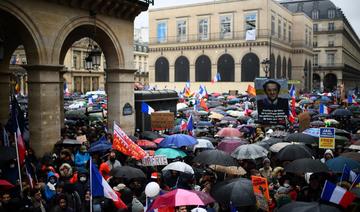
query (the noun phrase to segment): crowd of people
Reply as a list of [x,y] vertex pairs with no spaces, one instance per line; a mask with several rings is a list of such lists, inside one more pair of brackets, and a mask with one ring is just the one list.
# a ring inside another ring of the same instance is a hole
[[[360,211],[359,189],[357,184],[341,179],[342,172],[336,172],[331,170],[327,172],[303,173],[286,172],[285,168],[291,161],[277,158],[279,151],[268,149],[275,144],[282,142],[292,142],[287,137],[292,134],[300,132],[299,120],[293,124],[289,123],[285,126],[265,126],[256,123],[256,105],[252,98],[247,95],[240,95],[233,97],[227,94],[216,94],[208,97],[207,107],[194,112],[192,100],[186,98],[180,103],[188,105],[178,110],[174,129],[157,132],[141,132],[137,130],[134,135],[128,135],[135,143],[146,140],[158,145],[154,140],[166,137],[172,134],[189,134],[196,138],[209,141],[213,146],[208,148],[202,147],[185,146],[177,147],[178,150],[184,152],[187,156],[167,157],[168,163],[181,161],[191,166],[194,170],[194,174],[185,173],[173,170],[163,171],[164,166],[144,166],[138,161],[112,148],[103,149],[99,151],[91,151],[92,145],[100,140],[104,140],[111,144],[113,138],[111,133],[107,132],[106,121],[91,122],[81,119],[68,122],[62,130],[62,140],[54,145],[54,149],[43,155],[36,154],[36,149],[27,148],[25,162],[21,165],[21,186],[19,178],[18,165],[16,158],[0,162],[0,179],[7,182],[0,185],[0,211],[9,212],[21,211],[80,212],[90,211],[90,202],[92,202],[92,211],[129,211],[136,212],[145,211],[149,203],[145,193],[145,186],[150,182],[157,182],[161,188],[160,195],[175,189],[198,190],[214,196],[214,189],[218,184],[241,178],[249,179],[253,176],[260,176],[267,179],[270,196],[267,203],[269,211],[278,211],[283,206],[294,201],[311,202],[318,202],[332,206],[340,211]],[[335,120],[329,126],[346,129],[341,133],[346,140],[339,144],[337,140],[336,149],[319,149],[315,143],[296,141],[296,145],[303,145],[311,151],[310,159],[319,160],[325,164],[334,158],[343,157],[346,152],[359,155],[360,145],[359,140],[360,134],[357,130],[360,126],[355,123],[356,113],[351,116],[330,117]],[[238,146],[256,144],[267,150],[268,154],[262,157],[236,159],[238,167],[242,167],[245,172],[233,172],[229,169],[220,170],[218,167],[193,161],[198,155],[209,149],[220,149],[230,155]],[[189,206],[185,205],[173,207],[171,211],[264,211],[255,202],[239,205],[214,197],[215,201],[207,205],[201,206]],[[97,168],[102,176],[121,199],[123,203],[120,207],[108,198],[91,196],[90,181],[90,165],[91,161]],[[330,181],[356,194],[356,199],[346,208],[322,200],[321,195],[325,181]],[[325,119],[329,119],[330,115],[319,114],[315,98],[303,105],[301,101],[311,99],[311,95],[304,95],[298,102],[297,114],[306,113],[310,115],[312,123],[324,122],[320,127],[325,127]],[[121,177],[114,175],[114,171],[129,166],[139,169],[143,172],[145,177]],[[182,120],[187,120],[191,114],[194,119],[195,129],[191,131],[185,130],[180,126]],[[237,130],[238,134],[229,136],[218,134],[223,128],[232,128]],[[65,140],[74,140],[79,136],[84,136],[88,139],[84,143],[66,143]],[[159,147],[141,146],[151,155]],[[6,131],[4,127],[0,137],[0,144],[4,147]],[[333,110],[350,107],[347,105],[332,103],[326,105],[337,105]],[[233,146],[224,148],[222,142],[232,143],[239,142]],[[229,110],[243,112],[235,116],[229,116]],[[356,164],[360,164],[359,156],[353,157],[352,161]],[[10,134],[9,138],[10,146],[14,146],[14,138]],[[360,170],[360,166],[351,169],[357,174]],[[250,110],[245,111],[245,103]],[[307,127],[318,128],[320,125]],[[333,97],[329,97],[332,101],[336,101]],[[357,147],[348,148],[352,145]]]

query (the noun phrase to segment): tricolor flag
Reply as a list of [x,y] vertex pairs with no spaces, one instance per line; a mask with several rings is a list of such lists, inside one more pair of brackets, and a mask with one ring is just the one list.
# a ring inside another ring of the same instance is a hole
[[188,81],[187,83],[186,81],[185,88],[191,89],[190,88],[190,81]]
[[185,131],[187,128],[187,122],[183,119],[182,118],[180,125],[180,129],[181,131]]
[[345,164],[344,163],[343,173],[342,171],[341,181],[346,181],[352,183],[356,180],[357,176],[357,174],[353,171]]
[[117,208],[126,208],[126,206],[118,196],[116,193],[110,186],[107,182],[100,174],[98,170],[95,166],[91,159],[90,164],[90,170],[91,180],[92,182],[90,186],[91,186],[91,195],[94,197],[105,197],[109,199],[113,200],[114,204]]
[[203,100],[205,99],[201,99],[200,101],[200,105],[198,106],[202,107],[205,111],[208,111],[208,108],[205,101]]
[[220,73],[217,73],[214,77],[212,81],[212,83],[220,81],[221,79]]
[[355,104],[356,103],[355,98],[356,100],[356,96],[354,95],[349,94],[348,97],[348,98],[347,100],[349,104]]
[[326,181],[323,189],[321,195],[321,199],[325,201],[331,202],[343,206],[341,207],[347,208],[354,200],[356,198],[354,194],[339,186],[337,186],[334,184],[328,181]]
[[147,114],[150,115],[152,115],[150,114],[156,111],[150,106],[146,103],[144,102],[142,102],[141,109],[142,112]]
[[187,123],[187,129],[189,133],[193,133],[192,132],[194,129],[193,120],[192,115],[190,115],[188,120]]
[[208,94],[205,86],[204,85],[200,85],[198,93],[199,94],[199,98],[208,98]]
[[296,94],[294,83],[291,87],[290,91],[289,92],[291,100],[291,115],[294,117],[296,117],[296,109],[295,111],[296,98],[295,94]]
[[26,149],[25,144],[22,135],[22,133],[20,128],[20,124],[18,120],[19,114],[23,116],[23,115],[16,99],[14,95],[12,98],[11,109],[11,122],[10,131],[14,133],[15,134],[17,151],[19,159],[20,164],[24,164],[23,163],[25,159],[25,155]]
[[319,107],[319,110],[320,114],[329,114],[329,112],[330,112],[328,107],[325,105],[321,103]]
[[191,93],[190,88],[185,87],[183,93],[184,96],[188,98],[192,96],[193,96],[194,93]]

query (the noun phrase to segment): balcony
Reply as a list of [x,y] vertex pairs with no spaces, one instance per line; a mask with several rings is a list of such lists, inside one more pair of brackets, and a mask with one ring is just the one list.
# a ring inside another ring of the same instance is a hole
[[319,64],[313,64],[314,71],[315,70],[321,70],[325,69],[328,70],[339,69],[344,68],[344,63],[323,63]]

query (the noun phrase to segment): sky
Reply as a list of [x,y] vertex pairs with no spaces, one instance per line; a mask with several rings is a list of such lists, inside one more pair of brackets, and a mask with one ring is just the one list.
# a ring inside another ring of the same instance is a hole
[[[341,8],[343,12],[354,29],[359,37],[360,37],[360,14],[358,8],[360,8],[360,0],[332,0],[332,1],[337,7]],[[197,3],[213,1],[215,0],[180,0],[182,1],[176,0],[154,0],[155,4],[154,6],[150,6],[150,8],[148,9],[180,5]],[[135,28],[146,27],[148,27],[148,12],[146,11],[147,12],[142,12],[135,20]]]

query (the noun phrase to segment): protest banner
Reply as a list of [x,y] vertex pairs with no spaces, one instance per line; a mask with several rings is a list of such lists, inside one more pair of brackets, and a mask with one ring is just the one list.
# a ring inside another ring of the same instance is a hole
[[254,193],[256,198],[258,207],[262,209],[263,210],[268,211],[269,208],[268,203],[270,200],[269,189],[267,179],[262,177],[256,176],[251,176],[251,179],[253,186]]
[[154,112],[152,113],[151,114],[151,128],[154,130],[161,130],[170,129],[174,127],[174,113],[170,112]]
[[319,143],[319,148],[324,149],[335,149],[335,128],[320,128]]
[[159,166],[166,165],[168,164],[167,157],[163,155],[157,155],[155,156],[147,156],[142,159],[142,166]]

